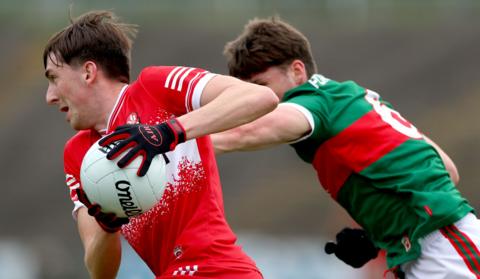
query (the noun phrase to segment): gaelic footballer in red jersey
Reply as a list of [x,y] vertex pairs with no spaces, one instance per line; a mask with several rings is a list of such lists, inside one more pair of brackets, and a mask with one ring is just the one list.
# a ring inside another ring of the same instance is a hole
[[[64,162],[67,184],[70,188],[80,237],[84,245],[86,266],[92,278],[115,278],[120,262],[121,245],[119,235],[120,231],[158,278],[169,278],[188,275],[194,278],[262,278],[255,264],[235,243],[237,239],[225,220],[220,183],[212,146],[207,134],[231,128],[252,120],[274,109],[279,100],[270,89],[240,81],[234,78],[214,74],[198,68],[169,66],[149,67],[143,70],[136,81],[128,83],[129,57],[132,27],[119,22],[111,12],[100,12],[86,13],[50,39],[44,51],[44,61],[49,85],[46,98],[49,104],[58,106],[66,115],[67,120],[73,128],[80,131],[66,143],[64,154]],[[89,147],[103,135],[114,132],[108,141],[118,141],[117,147],[126,142],[119,150],[130,148],[136,151],[125,157],[123,163],[127,164],[137,156],[142,156],[146,172],[150,158],[161,155],[167,160],[168,183],[161,201],[149,211],[126,220],[101,211],[100,205],[90,204],[82,191],[79,173],[82,159]],[[118,55],[117,59],[105,61],[106,49],[109,55]],[[265,96],[259,102],[257,95]]]
[[[240,259],[244,257],[246,262],[232,263],[248,270],[255,270],[255,264],[246,257],[239,247],[234,245],[235,237],[223,217],[221,192],[219,178],[214,161],[213,152],[208,136],[190,140],[178,146],[175,150],[166,153],[168,183],[162,199],[152,210],[131,219],[128,225],[123,226],[122,233],[132,246],[151,268],[155,274],[163,274],[168,268],[168,263],[172,260],[175,264],[168,273],[172,274],[181,266],[197,266],[197,272],[201,272],[203,268],[210,268],[204,262],[213,251],[223,258]],[[205,84],[215,76],[205,70],[182,67],[151,67],[142,71],[138,80],[123,88],[109,118],[106,134],[127,122],[133,113],[143,124],[156,125],[175,117],[172,111],[180,115],[199,108],[198,100]],[[73,147],[83,146],[88,147],[100,137],[94,133],[82,131],[67,144],[65,151],[65,170],[69,178],[74,177],[78,179],[81,161],[87,150]],[[166,81],[173,70],[180,68],[188,70],[188,75],[178,77],[183,83],[173,89],[166,87]],[[206,258],[199,261],[191,250],[202,251]],[[206,231],[213,230],[220,232],[212,237]],[[231,247],[224,249],[220,243],[230,243]],[[199,222],[198,226],[189,225],[193,221]],[[173,256],[175,249],[177,256]]]

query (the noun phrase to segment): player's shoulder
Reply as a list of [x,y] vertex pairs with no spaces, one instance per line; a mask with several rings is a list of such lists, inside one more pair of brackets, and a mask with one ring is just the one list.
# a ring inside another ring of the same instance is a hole
[[[143,69],[140,73],[137,80],[144,88],[156,87],[162,85],[160,84],[165,84],[168,78],[175,70],[179,66],[150,66]],[[164,87],[166,86],[161,86]]]
[[166,84],[173,81],[185,79],[188,76],[196,75],[199,73],[205,73],[209,72],[200,68],[195,67],[183,66],[148,66],[141,71],[139,75],[138,80],[143,83],[149,83],[155,81],[164,80]]
[[149,66],[147,67],[143,68],[139,75],[139,78],[144,78],[148,77],[161,75],[163,74],[167,74],[174,70],[174,69],[179,66]]
[[88,148],[96,141],[100,138],[100,136],[96,131],[92,130],[83,130],[79,131],[74,135],[66,142],[64,150],[65,152],[69,152],[84,148]]
[[318,93],[322,91],[322,90],[314,86],[308,82],[305,83],[300,85],[292,88],[287,91],[282,98],[282,102],[284,102],[288,101],[297,97],[303,97],[307,96],[311,97],[311,96],[315,97],[320,95]]
[[82,160],[84,156],[91,146],[95,142],[101,137],[96,131],[92,130],[83,130],[78,132],[67,141],[64,148],[64,169],[66,173],[73,174],[77,173],[79,171]]
[[336,99],[340,94],[344,97],[350,96],[353,97],[357,96],[358,94],[363,95],[365,94],[365,88],[359,85],[355,82],[350,80],[346,81],[338,81],[331,79],[319,74],[314,74],[303,84],[291,89],[285,93],[283,100],[287,100],[299,96],[305,96],[321,98],[326,98],[333,97]]
[[140,72],[138,80],[147,81],[152,79],[156,79],[157,80],[162,78],[166,78],[170,75],[172,75],[181,70],[190,68],[191,67],[179,66],[166,66],[164,65],[160,66],[150,66],[146,67]]

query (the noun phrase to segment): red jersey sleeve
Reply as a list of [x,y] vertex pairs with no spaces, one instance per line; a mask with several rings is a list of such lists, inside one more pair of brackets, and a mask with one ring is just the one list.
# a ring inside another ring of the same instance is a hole
[[64,150],[64,170],[66,177],[66,184],[69,190],[70,198],[74,204],[74,208],[72,212],[73,217],[76,218],[76,211],[84,205],[79,201],[75,191],[75,189],[81,187],[80,175],[80,171],[81,165],[83,158],[88,150],[92,144],[100,138],[100,137],[96,132],[88,130],[79,132],[69,140],[66,142]]
[[176,115],[181,115],[187,113],[200,107],[200,100],[204,89],[209,80],[216,75],[202,69],[197,68],[178,66],[156,66],[145,68],[139,75],[138,81],[145,91],[160,103],[168,106],[169,110]]

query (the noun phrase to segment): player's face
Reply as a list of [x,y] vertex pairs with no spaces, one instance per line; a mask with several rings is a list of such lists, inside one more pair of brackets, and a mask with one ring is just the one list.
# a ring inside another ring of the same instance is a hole
[[47,62],[45,74],[48,80],[48,88],[46,94],[46,100],[49,105],[57,105],[60,111],[66,114],[65,118],[72,128],[79,130],[92,128],[93,123],[90,123],[88,115],[89,115],[89,109],[93,111],[91,94],[88,94],[88,88],[83,78],[84,74],[81,66],[73,67],[65,63],[57,63],[58,61],[56,57],[52,55]]
[[290,67],[287,68],[275,66],[277,67],[270,67],[264,72],[253,75],[248,81],[261,85],[264,85],[272,89],[280,98],[283,97],[284,93],[294,87],[299,85],[296,81],[294,74]]

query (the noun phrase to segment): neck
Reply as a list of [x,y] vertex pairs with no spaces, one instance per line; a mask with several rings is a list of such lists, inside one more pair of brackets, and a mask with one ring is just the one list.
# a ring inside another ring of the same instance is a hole
[[102,104],[97,108],[99,108],[97,122],[94,126],[94,129],[101,134],[105,133],[108,124],[108,120],[112,111],[123,88],[127,84],[122,82],[109,82],[99,86],[98,94],[96,95],[100,97],[100,100],[97,100],[99,104]]

